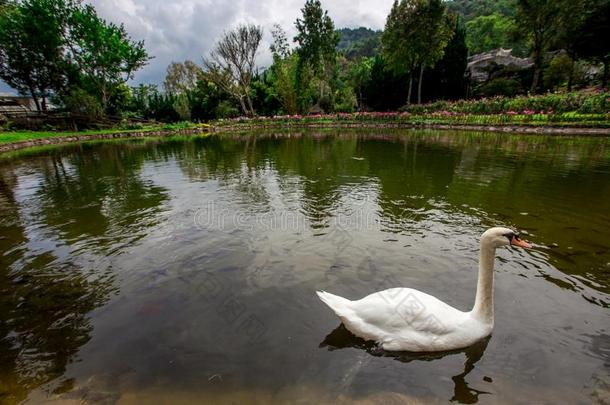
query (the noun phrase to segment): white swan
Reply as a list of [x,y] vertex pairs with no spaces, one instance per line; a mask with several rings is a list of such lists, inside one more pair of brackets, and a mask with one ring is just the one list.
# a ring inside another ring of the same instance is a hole
[[349,331],[362,338],[376,341],[384,350],[392,351],[428,352],[454,350],[468,347],[491,333],[494,322],[493,297],[493,270],[496,248],[509,245],[530,248],[528,243],[520,239],[515,232],[506,228],[496,227],[488,230],[481,236],[478,281],[474,308],[469,312],[463,312],[450,306],[431,295],[409,288],[394,288],[374,293],[357,301],[353,301],[322,291],[317,292],[320,299],[334,311]]

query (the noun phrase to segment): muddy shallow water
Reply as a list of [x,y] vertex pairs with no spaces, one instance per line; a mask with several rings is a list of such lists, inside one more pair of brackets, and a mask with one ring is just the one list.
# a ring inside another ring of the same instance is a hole
[[[173,403],[410,403],[585,403],[610,401],[610,139],[522,136],[456,132],[371,130],[360,132],[343,130],[224,135],[193,139],[128,141],[65,146],[0,161],[0,403],[59,401],[64,402]],[[420,289],[466,311],[473,305],[477,273],[478,237],[488,227],[499,224],[514,227],[535,245],[533,250],[500,249],[496,263],[494,335],[467,350],[432,355],[388,354],[351,336],[313,293],[319,288],[353,299],[396,285]]]

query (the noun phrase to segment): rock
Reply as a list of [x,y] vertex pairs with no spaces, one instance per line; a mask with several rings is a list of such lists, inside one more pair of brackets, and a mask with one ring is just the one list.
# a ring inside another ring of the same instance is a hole
[[473,82],[482,82],[488,80],[491,72],[499,67],[503,68],[505,70],[519,71],[533,67],[533,61],[529,58],[520,58],[512,55],[512,49],[505,49],[501,48],[485,53],[474,55],[468,58],[467,72]]

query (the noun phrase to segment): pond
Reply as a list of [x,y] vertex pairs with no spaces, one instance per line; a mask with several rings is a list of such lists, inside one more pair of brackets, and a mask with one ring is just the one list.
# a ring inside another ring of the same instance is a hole
[[[324,131],[217,135],[203,138],[106,142],[58,147],[0,161],[0,402],[85,401],[95,403],[206,403],[476,403],[586,403],[610,400],[610,139],[425,131],[384,131]],[[412,287],[429,293],[464,311],[473,306],[476,285],[479,235],[494,224],[516,228],[535,246],[530,250],[503,248],[496,253],[495,328],[491,337],[463,351],[430,355],[383,352],[351,336],[314,292],[322,289],[354,300],[392,286]]]

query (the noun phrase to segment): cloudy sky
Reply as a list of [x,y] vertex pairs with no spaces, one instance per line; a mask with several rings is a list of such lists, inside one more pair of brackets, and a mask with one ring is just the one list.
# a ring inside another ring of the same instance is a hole
[[[252,23],[260,25],[265,29],[264,41],[259,52],[258,62],[260,67],[268,65],[271,59],[268,48],[271,39],[270,29],[275,22],[279,24],[287,31],[289,39],[295,36],[294,22],[299,15],[305,0],[98,0],[89,0],[96,8],[103,18],[116,23],[123,22],[133,39],[143,39],[150,55],[155,57],[146,68],[137,73],[135,81],[161,83],[164,77],[166,67],[170,62],[188,59],[200,63],[202,56],[208,52],[223,32],[241,23]],[[365,26],[377,29],[382,29],[393,0],[322,0],[323,7],[327,9],[337,28]]]
[[[270,28],[276,23],[280,24],[287,32],[289,40],[295,36],[294,23],[300,12],[305,0],[102,0],[86,0],[96,7],[98,14],[108,21],[124,24],[131,37],[136,40],[144,39],[148,54],[155,57],[147,66],[136,74],[134,83],[162,83],[167,66],[171,61],[182,61],[189,59],[199,63],[223,33],[241,23],[254,23],[262,26],[264,30],[264,39],[258,54],[258,66],[263,67],[270,65],[271,57],[268,47],[271,41]],[[382,29],[393,0],[322,0],[323,7],[327,9],[337,28],[366,26],[375,29]],[[0,92],[13,92],[4,83],[0,82]]]

